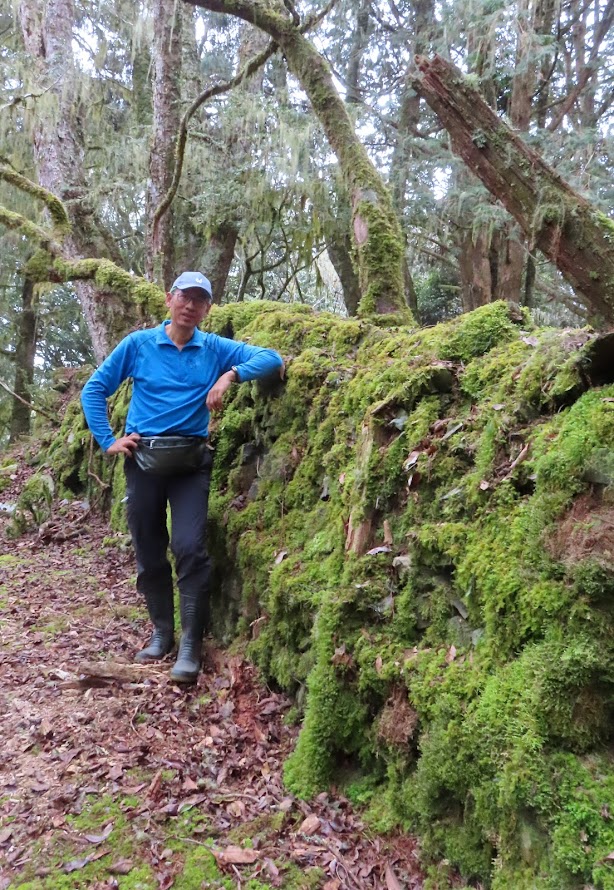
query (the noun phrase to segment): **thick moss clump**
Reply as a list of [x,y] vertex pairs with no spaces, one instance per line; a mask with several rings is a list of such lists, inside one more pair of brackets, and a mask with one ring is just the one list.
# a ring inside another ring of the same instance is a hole
[[[209,322],[213,330],[278,348],[288,360],[287,380],[264,399],[258,383],[240,386],[216,428],[217,464],[211,507],[220,567],[217,611],[228,631],[228,602],[251,641],[250,652],[269,680],[294,693],[305,716],[297,747],[286,767],[286,783],[297,793],[309,796],[349,773],[380,827],[400,823],[421,835],[426,855],[451,861],[465,877],[498,888],[576,888],[580,881],[604,890],[614,885],[607,857],[614,839],[607,802],[614,776],[611,746],[614,703],[614,572],[603,548],[614,545],[604,534],[593,547],[582,525],[598,514],[605,527],[610,520],[611,444],[614,440],[614,373],[601,365],[598,382],[589,379],[594,334],[533,329],[529,316],[500,302],[427,331],[389,330],[297,309],[257,303],[214,310]],[[571,551],[564,546],[567,529],[576,543]]]
[[37,528],[50,518],[55,489],[53,478],[48,474],[40,471],[31,476],[21,492],[16,504],[13,516],[7,532],[10,537],[16,537],[33,528]]
[[[211,430],[217,453],[210,503],[212,551],[217,565],[212,607],[213,629],[226,640],[240,631],[267,680],[294,694],[303,723],[297,747],[286,766],[286,783],[297,794],[310,795],[347,776],[347,793],[369,806],[370,817],[379,828],[399,824],[421,835],[425,855],[458,868],[465,879],[498,889],[574,890],[586,884],[601,890],[614,889],[614,820],[610,811],[614,788],[614,570],[611,563],[614,546],[614,361],[591,331],[534,330],[526,313],[499,302],[429,330],[384,329],[356,319],[345,320],[301,307],[256,302],[213,309],[207,324],[218,333],[277,348],[286,358],[287,377],[238,386]],[[94,488],[100,478],[115,495],[115,522],[121,519],[121,475],[95,455],[78,412],[69,413],[48,457],[62,489]],[[127,395],[119,394],[113,413],[119,427]]]

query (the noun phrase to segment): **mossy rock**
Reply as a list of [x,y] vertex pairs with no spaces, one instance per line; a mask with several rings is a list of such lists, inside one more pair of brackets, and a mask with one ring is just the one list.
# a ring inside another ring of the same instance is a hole
[[39,472],[31,476],[24,486],[18,498],[7,533],[11,537],[16,537],[25,532],[41,526],[51,516],[52,504],[55,492],[55,484],[51,474],[43,472]]

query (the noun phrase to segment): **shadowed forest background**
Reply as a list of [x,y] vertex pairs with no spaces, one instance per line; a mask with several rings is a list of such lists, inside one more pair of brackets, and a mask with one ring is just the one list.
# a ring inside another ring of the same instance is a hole
[[[294,752],[285,744],[285,789],[306,800],[336,783],[365,814],[371,830],[417,833],[430,890],[464,885],[499,890],[613,890],[614,870],[612,719],[614,714],[613,590],[614,376],[609,329],[614,318],[613,0],[474,0],[345,0],[295,4],[290,0],[153,0],[149,3],[0,0],[0,447],[0,497],[16,573],[19,535],[37,547],[70,541],[90,509],[110,521],[109,553],[125,545],[121,465],[103,459],[90,439],[76,398],[82,381],[126,332],[164,318],[164,290],[182,269],[200,268],[212,281],[214,304],[207,329],[279,349],[287,363],[286,381],[237,387],[212,431],[217,453],[211,504],[211,547],[217,570],[211,622],[218,640],[241,639],[265,680],[294,701],[289,721],[301,728]],[[382,865],[370,869],[366,886],[398,890],[398,879]],[[116,430],[125,420],[127,393],[123,388],[109,405]],[[8,601],[20,585],[11,575]]]

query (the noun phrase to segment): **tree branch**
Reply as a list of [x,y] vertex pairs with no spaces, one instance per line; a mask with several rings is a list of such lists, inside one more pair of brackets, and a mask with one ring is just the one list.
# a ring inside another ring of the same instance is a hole
[[70,231],[71,227],[66,209],[60,199],[49,191],[16,171],[5,162],[0,164],[0,178],[22,191],[43,202],[49,211],[53,224],[53,236],[61,238]]
[[598,65],[599,49],[604,38],[608,33],[614,20],[614,0],[608,0],[602,18],[595,29],[592,48],[587,61],[580,73],[579,79],[566,98],[558,112],[550,123],[547,128],[551,132],[555,131],[569,112],[591,78],[597,73]]
[[54,256],[58,256],[61,250],[60,245],[53,240],[52,233],[36,224],[20,214],[11,211],[0,205],[0,225],[12,230],[18,231],[29,240],[34,242]]
[[168,191],[156,209],[154,215],[152,225],[154,232],[163,216],[169,208],[177,192],[182,172],[188,133],[188,125],[190,120],[199,108],[208,100],[229,91],[258,70],[274,53],[277,49],[277,45],[274,41],[270,41],[266,48],[250,60],[246,64],[236,76],[229,81],[212,86],[203,91],[192,103],[186,111],[182,119],[175,151],[175,168],[172,181]]
[[32,403],[28,402],[8,387],[9,386],[0,380],[0,386],[8,393],[17,400],[28,407],[32,410],[44,416],[56,424],[58,420],[57,415],[55,417],[43,409],[35,406]]
[[[154,231],[176,196],[182,172],[188,133],[188,125],[190,120],[201,106],[210,99],[229,91],[251,76],[271,58],[278,48],[276,42],[272,40],[263,50],[246,63],[239,73],[229,81],[207,88],[195,99],[186,111],[181,122],[180,128],[175,151],[175,168],[172,181],[168,191],[156,209],[153,218],[152,227]],[[301,33],[305,33],[319,24],[322,20],[334,7],[339,0],[330,0],[319,13],[308,18],[298,29]]]
[[299,29],[303,34],[315,27],[330,13],[339,0],[330,0],[318,13],[314,13],[306,18],[305,22],[300,27]]

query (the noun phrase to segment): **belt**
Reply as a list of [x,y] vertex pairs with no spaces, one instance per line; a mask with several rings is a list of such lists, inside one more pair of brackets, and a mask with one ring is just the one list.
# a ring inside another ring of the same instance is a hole
[[209,440],[207,436],[187,436],[171,434],[167,434],[154,436],[141,436],[139,443],[141,447],[149,448],[162,447],[170,445],[195,445],[205,443]]

